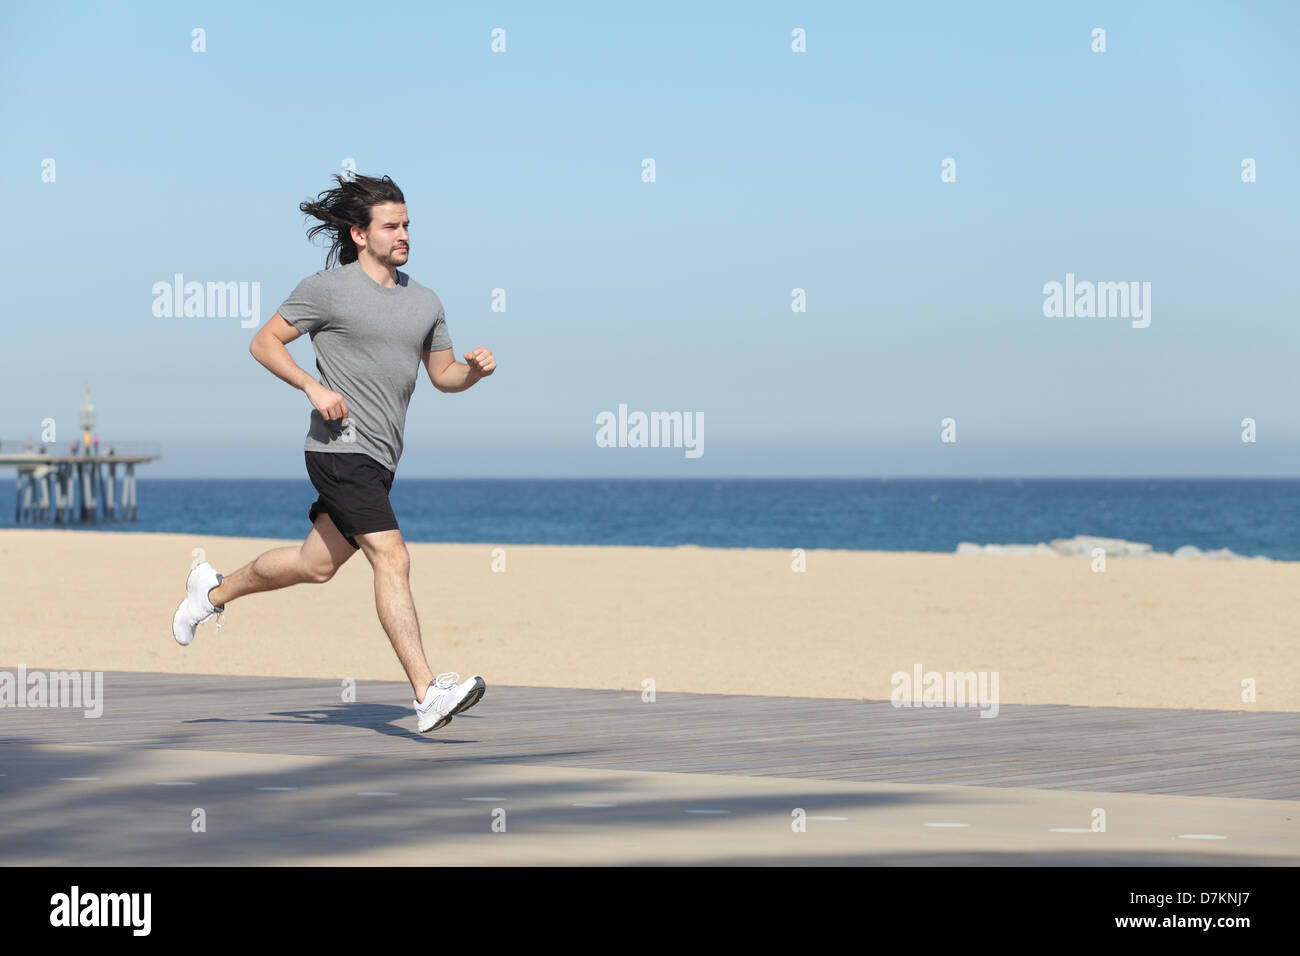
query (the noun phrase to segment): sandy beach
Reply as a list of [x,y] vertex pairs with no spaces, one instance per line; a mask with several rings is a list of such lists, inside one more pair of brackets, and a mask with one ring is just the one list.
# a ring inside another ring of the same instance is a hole
[[[804,572],[793,572],[791,553],[779,550],[412,543],[412,586],[433,669],[483,674],[490,684],[640,690],[650,678],[658,691],[888,700],[895,672],[997,672],[1000,703],[1300,711],[1300,648],[1294,638],[1300,563],[1110,560],[1105,573],[1094,573],[1089,559],[810,550]],[[0,665],[34,668],[397,680],[403,675],[375,615],[370,567],[359,553],[329,582],[246,597],[230,604],[220,633],[209,620],[188,649],[173,643],[169,624],[197,547],[225,574],[269,548],[297,541],[41,529],[0,531],[0,617],[4,622]],[[1242,681],[1255,680],[1256,701],[1242,701]]]

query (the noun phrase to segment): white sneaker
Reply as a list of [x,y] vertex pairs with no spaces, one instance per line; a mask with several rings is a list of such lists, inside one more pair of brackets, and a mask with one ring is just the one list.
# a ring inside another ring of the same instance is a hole
[[460,679],[457,672],[447,672],[439,675],[427,688],[424,701],[413,701],[417,714],[419,731],[423,733],[439,729],[449,723],[454,715],[462,712],[477,703],[484,696],[486,685],[482,677],[476,675],[460,683],[455,683]]
[[212,605],[208,599],[208,592],[220,584],[222,577],[208,562],[203,562],[192,569],[187,579],[187,597],[179,605],[173,618],[173,635],[176,641],[183,646],[188,645],[193,641],[197,626],[205,621],[214,614],[218,615],[217,630],[224,624],[224,605],[219,608]]

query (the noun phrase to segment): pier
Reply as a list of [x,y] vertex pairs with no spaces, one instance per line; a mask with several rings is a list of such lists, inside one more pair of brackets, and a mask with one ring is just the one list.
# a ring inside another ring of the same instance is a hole
[[36,447],[30,439],[24,442],[0,442],[0,467],[16,466],[15,522],[74,523],[93,523],[101,521],[135,521],[137,505],[135,466],[161,458],[160,447],[154,442],[110,442],[101,453],[99,436],[92,438],[95,416],[87,385],[80,415],[82,438],[62,453],[49,451],[46,443]]
[[0,443],[0,466],[16,466],[15,522],[61,523],[136,520],[137,494],[135,466],[161,458],[158,446],[140,442],[116,443],[111,451],[99,454],[72,453],[52,454],[13,448],[20,443]]

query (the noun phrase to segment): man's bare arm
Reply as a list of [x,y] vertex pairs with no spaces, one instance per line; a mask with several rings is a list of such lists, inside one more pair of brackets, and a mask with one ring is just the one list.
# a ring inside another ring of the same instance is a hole
[[458,392],[469,388],[482,378],[492,374],[496,366],[494,357],[488,349],[480,347],[465,355],[466,363],[455,362],[452,349],[425,351],[422,355],[423,362],[433,386],[443,392]]
[[345,401],[341,395],[326,388],[296,364],[285,346],[301,336],[301,332],[290,324],[278,312],[255,334],[248,350],[256,360],[283,381],[306,393],[313,406],[328,420],[345,418],[348,413]]

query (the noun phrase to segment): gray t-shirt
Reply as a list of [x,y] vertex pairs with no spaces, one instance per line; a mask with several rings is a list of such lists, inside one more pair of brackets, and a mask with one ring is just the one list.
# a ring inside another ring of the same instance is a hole
[[422,363],[422,352],[451,349],[443,307],[436,294],[398,270],[396,288],[384,287],[368,276],[357,261],[334,269],[320,271],[302,281],[277,310],[286,321],[311,337],[321,384],[343,396],[349,413],[343,420],[326,421],[314,407],[304,449],[318,452],[365,453],[395,472],[402,452],[405,417]]

